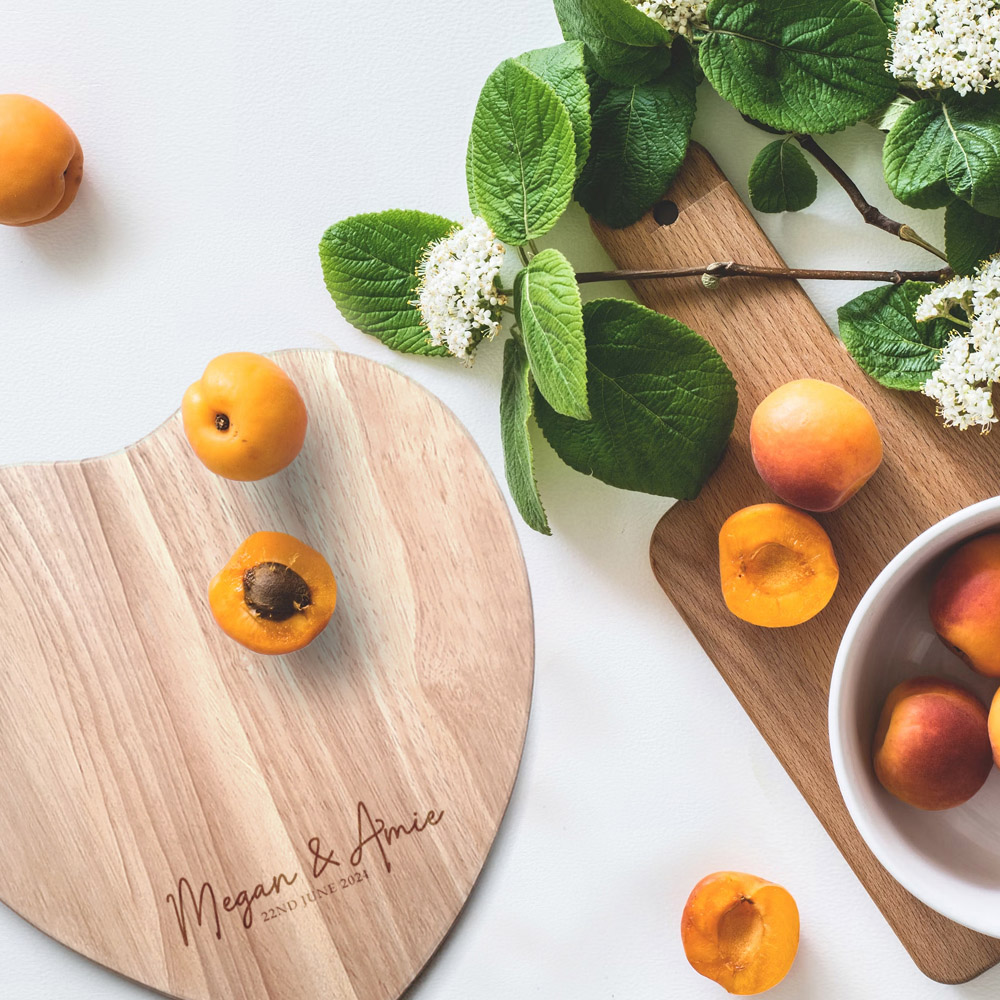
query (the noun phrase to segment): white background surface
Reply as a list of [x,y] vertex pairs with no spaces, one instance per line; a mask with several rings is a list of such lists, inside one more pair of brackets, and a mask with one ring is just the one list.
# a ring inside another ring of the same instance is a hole
[[[26,92],[53,105],[77,129],[87,156],[83,190],[66,216],[41,228],[0,230],[0,312],[5,376],[0,394],[0,463],[79,458],[117,449],[152,430],[177,406],[183,390],[220,351],[337,344],[406,372],[443,398],[469,427],[502,480],[497,414],[501,345],[486,346],[471,373],[451,362],[397,356],[343,322],[324,290],[315,247],[325,226],[353,212],[408,206],[460,218],[467,210],[462,159],[474,105],[485,76],[503,57],[560,40],[548,0],[388,2],[353,0],[133,4],[117,0],[7,0],[0,29],[0,92]],[[453,934],[411,994],[429,1000],[709,998],[722,993],[687,967],[677,929],[686,894],[702,875],[720,868],[746,869],[787,885],[802,910],[802,942],[797,962],[774,998],[977,998],[998,994],[998,970],[965,987],[936,986],[919,973],[655,583],[648,568],[646,544],[665,501],[618,492],[567,470],[539,440],[538,473],[555,537],[521,531],[535,598],[538,643],[535,700],[524,764],[510,812],[478,889]],[[935,266],[932,258],[862,224],[834,183],[823,176],[816,205],[797,216],[761,220],[786,260],[801,266]],[[137,1000],[147,993],[58,946],[0,907],[0,997],[22,1000]],[[696,132],[745,196],[745,172],[766,139],[702,86]],[[824,141],[876,203],[937,239],[941,219],[894,205],[880,177],[878,133],[859,127]],[[576,206],[549,239],[583,269],[605,261]],[[829,284],[809,287],[828,320],[859,287]],[[826,753],[826,732],[816,732],[816,753]]]

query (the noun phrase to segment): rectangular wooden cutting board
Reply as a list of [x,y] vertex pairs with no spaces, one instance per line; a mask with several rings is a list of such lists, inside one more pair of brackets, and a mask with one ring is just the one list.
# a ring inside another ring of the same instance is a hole
[[[939,519],[1000,490],[999,439],[943,429],[926,397],[883,389],[858,369],[798,284],[787,280],[725,278],[716,290],[707,290],[698,277],[634,283],[635,294],[649,307],[678,318],[708,338],[722,354],[736,377],[741,399],[735,432],[725,460],[696,501],[676,503],[661,519],[651,540],[651,562],[657,579],[858,876],[919,968],[930,978],[946,983],[966,982],[1000,961],[1000,941],[973,932],[931,911],[900,886],[877,861],[858,834],[839,793],[828,749],[827,704],[830,676],[840,638],[857,603],[875,576],[906,543]],[[841,568],[840,585],[832,603],[820,616],[795,629],[766,630],[748,625],[729,614],[720,598],[717,534],[727,516],[745,505],[776,499],[755,473],[749,449],[749,420],[755,405],[777,386],[800,377],[817,377],[843,385],[869,405],[885,441],[885,463],[871,482],[843,510],[820,517],[835,545]],[[683,267],[730,260],[779,267],[783,262],[706,150],[694,145],[667,198],[680,210],[675,222],[660,226],[651,212],[629,229],[611,230],[594,223],[596,233],[617,266],[626,270]]]

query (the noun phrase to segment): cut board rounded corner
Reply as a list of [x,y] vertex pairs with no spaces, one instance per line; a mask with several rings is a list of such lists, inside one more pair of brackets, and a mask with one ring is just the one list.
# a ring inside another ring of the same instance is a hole
[[[526,569],[512,518],[492,472],[467,431],[444,404],[409,378],[373,361],[337,351],[306,349],[272,354],[299,385],[311,417],[303,452],[287,470],[258,483],[236,483],[211,475],[191,453],[176,414],[141,441],[102,459],[0,468],[0,629],[5,697],[0,702],[0,861],[0,899],[42,932],[131,981],[178,1000],[394,1000],[409,986],[445,938],[478,878],[510,800],[523,749],[533,685],[534,629]],[[307,648],[282,658],[254,655],[220,633],[206,605],[206,583],[244,537],[256,530],[285,530],[322,551],[338,576],[338,607],[327,630]]]
[[[698,277],[631,283],[638,297],[646,306],[681,320],[711,341],[735,373],[740,399],[734,435],[722,462],[695,501],[677,501],[662,515],[651,536],[650,557],[654,575],[861,881],[920,970],[942,984],[972,980],[1000,961],[1000,940],[980,935],[931,911],[892,879],[867,848],[843,804],[826,747],[829,679],[840,637],[858,600],[879,571],[907,542],[945,515],[996,492],[1000,463],[995,441],[944,429],[928,400],[882,388],[858,369],[796,281],[726,277],[715,290],[706,290]],[[812,621],[792,629],[759,629],[737,620],[724,606],[718,578],[718,531],[728,516],[746,505],[775,500],[755,471],[749,449],[749,422],[755,403],[786,381],[811,375],[841,383],[870,407],[885,441],[885,463],[872,480],[840,511],[818,517],[830,534],[841,565],[840,585],[830,605]],[[650,212],[630,228],[615,230],[592,221],[593,229],[616,266],[623,269],[683,268],[726,259],[773,267],[784,263],[708,152],[694,143],[666,198],[678,205],[677,218],[661,226]],[[923,444],[919,480],[907,473],[914,439]]]

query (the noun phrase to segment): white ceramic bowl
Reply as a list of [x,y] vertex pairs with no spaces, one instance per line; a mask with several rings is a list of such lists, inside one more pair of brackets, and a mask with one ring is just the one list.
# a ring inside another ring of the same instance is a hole
[[990,936],[1000,937],[1000,772],[995,767],[985,786],[968,803],[948,811],[926,812],[907,805],[887,793],[876,779],[872,763],[872,744],[878,717],[887,694],[900,680],[924,674],[944,676],[963,684],[989,704],[998,682],[978,675],[947,649],[934,632],[928,615],[928,598],[934,575],[948,553],[964,540],[991,529],[1000,529],[1000,496],[966,508],[937,523],[904,548],[878,576],[860,602],[843,636],[833,671],[829,707],[829,733],[834,768],[846,805],[863,838],[884,867],[909,891],[933,909],[955,921]]

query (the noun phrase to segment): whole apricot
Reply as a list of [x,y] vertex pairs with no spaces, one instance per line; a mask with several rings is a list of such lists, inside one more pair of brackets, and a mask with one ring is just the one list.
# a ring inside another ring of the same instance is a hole
[[976,696],[959,685],[946,679],[924,676],[905,681],[891,691],[882,709],[874,740],[873,757],[876,776],[887,791],[908,804],[924,810],[942,810],[961,805],[974,795],[986,781],[993,765],[987,708]]
[[305,403],[291,378],[273,361],[255,353],[237,352],[218,356],[209,363],[200,379],[187,389],[182,404],[182,418],[187,438],[198,457],[212,471],[230,480],[249,481],[262,479],[287,467],[297,456],[304,442],[308,421]]
[[226,634],[253,651],[271,655],[288,653],[304,647],[319,635],[328,623],[336,606],[337,588],[335,577],[326,560],[319,552],[290,535],[277,532],[256,532],[244,541],[209,585],[209,604],[215,620]]
[[803,379],[788,383],[775,390],[760,403],[751,419],[750,438],[753,459],[760,476],[783,501],[809,511],[828,512],[841,507],[866,483],[879,467],[883,457],[882,440],[869,410],[854,396],[842,388],[817,379]]
[[789,971],[796,955],[799,939],[799,914],[793,896],[781,886],[749,874],[723,870],[703,878],[691,892],[683,911],[681,928],[683,945],[687,959],[696,971],[720,984],[731,994],[750,995],[763,992],[778,984]]
[[1000,532],[990,532],[964,543],[950,555],[938,573],[932,587],[929,609],[932,624],[942,640],[979,673],[993,677],[1000,677]]
[[75,133],[58,114],[41,102],[23,95],[3,93],[0,97],[0,223],[11,226],[29,226],[55,219],[68,208],[76,196],[83,175],[83,152]]
[[723,596],[729,610],[744,621],[764,627],[787,627],[801,624],[818,614],[830,601],[838,584],[839,568],[829,536],[815,519],[799,510],[780,504],[760,504],[741,509],[729,517],[720,530],[719,541],[720,574]]

